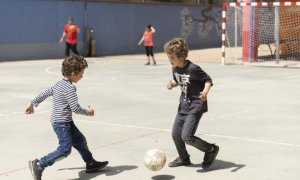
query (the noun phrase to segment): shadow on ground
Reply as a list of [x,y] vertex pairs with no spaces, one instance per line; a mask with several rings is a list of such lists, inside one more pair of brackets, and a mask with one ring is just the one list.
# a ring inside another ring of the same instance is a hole
[[81,170],[79,173],[79,178],[73,179],[69,179],[72,180],[89,180],[101,175],[109,176],[113,176],[121,173],[125,171],[128,171],[139,168],[137,167],[139,166],[129,165],[125,165],[121,166],[108,166],[98,172],[92,173],[86,173],[85,171],[85,167],[66,168],[60,169],[59,170],[59,171],[66,170]]
[[200,169],[196,171],[200,173],[204,173],[206,172],[220,170],[225,169],[229,169],[234,168],[230,171],[233,172],[235,172],[245,167],[245,165],[243,164],[238,164],[231,162],[229,162],[221,160],[215,160],[215,161],[211,168],[210,168],[206,170],[202,169],[203,168],[200,166],[203,164],[194,164],[189,167],[197,167],[201,168],[201,169]]
[[153,180],[170,180],[175,179],[175,176],[169,175],[155,175],[157,176],[153,176],[152,179]]

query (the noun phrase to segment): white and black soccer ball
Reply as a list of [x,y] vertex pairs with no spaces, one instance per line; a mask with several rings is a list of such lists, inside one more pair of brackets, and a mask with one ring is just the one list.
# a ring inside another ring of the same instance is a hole
[[149,149],[144,156],[144,161],[145,165],[149,170],[153,171],[157,171],[161,170],[164,166],[166,162],[166,158],[165,153],[158,149]]

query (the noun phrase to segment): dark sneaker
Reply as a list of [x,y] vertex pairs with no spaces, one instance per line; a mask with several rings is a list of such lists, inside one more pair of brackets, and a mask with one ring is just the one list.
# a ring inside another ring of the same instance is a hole
[[212,164],[213,165],[214,162],[217,155],[219,151],[219,147],[217,145],[213,144],[212,147],[213,147],[212,150],[205,153],[204,160],[202,164],[202,168],[205,169],[209,168]]
[[34,180],[41,180],[42,174],[44,170],[45,169],[41,167],[37,164],[38,162],[37,158],[36,160],[32,161],[29,161],[29,167]]
[[86,168],[86,173],[91,173],[96,172],[104,168],[104,167],[110,162],[106,161],[101,162],[95,161],[93,163],[89,165],[87,163]]
[[157,64],[156,61],[153,61],[153,65],[156,65]]
[[148,62],[144,65],[150,65],[150,62]]
[[169,167],[172,167],[185,166],[191,165],[191,161],[189,159],[185,161],[182,161],[180,157],[177,158],[173,161],[168,164]]

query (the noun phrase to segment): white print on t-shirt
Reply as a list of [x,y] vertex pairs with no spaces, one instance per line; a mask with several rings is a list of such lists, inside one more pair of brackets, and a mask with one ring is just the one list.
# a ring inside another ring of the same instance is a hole
[[190,75],[182,74],[175,73],[175,77],[177,81],[181,88],[181,90],[184,94],[184,101],[188,100],[187,99],[187,88],[190,83],[189,79],[190,77]]

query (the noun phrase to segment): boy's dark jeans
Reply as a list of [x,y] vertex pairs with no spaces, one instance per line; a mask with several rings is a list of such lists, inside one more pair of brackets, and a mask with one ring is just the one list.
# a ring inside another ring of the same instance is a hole
[[178,113],[175,120],[173,127],[172,133],[172,137],[179,155],[182,161],[189,161],[189,155],[186,149],[185,143],[194,147],[204,152],[208,151],[211,147],[211,144],[210,144],[203,140],[198,137],[194,136],[195,133],[200,120],[203,114],[182,114]]
[[73,54],[79,55],[79,54],[77,50],[77,44],[69,44],[71,43],[66,42],[66,49],[65,54],[67,58],[70,54],[70,50],[72,50]]
[[68,156],[71,152],[72,145],[75,149],[77,149],[85,163],[89,164],[93,162],[94,160],[91,153],[88,148],[86,139],[73,122],[69,122],[67,123],[52,123],[53,129],[57,136],[59,142],[59,146],[56,150],[41,158],[39,162],[41,167],[45,168],[45,167],[53,165],[55,162],[59,160]]

